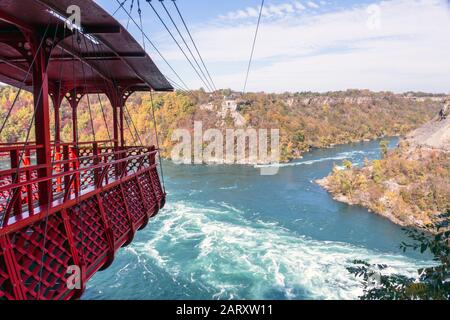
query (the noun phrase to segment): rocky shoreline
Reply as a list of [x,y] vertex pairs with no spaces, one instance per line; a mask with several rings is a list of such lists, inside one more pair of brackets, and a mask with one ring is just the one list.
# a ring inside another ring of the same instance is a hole
[[352,168],[351,163],[343,170],[335,168],[329,176],[315,181],[317,184],[332,194],[335,200],[346,204],[362,206],[400,226],[421,229],[425,226],[436,221],[436,217],[450,209],[450,117],[442,119],[437,117],[428,123],[410,133],[401,141],[396,149],[386,153],[382,159],[368,163],[362,168]]
[[[393,223],[399,225],[403,227],[407,227],[411,226],[409,223],[398,218],[392,213],[392,210],[373,210],[373,206],[368,199],[362,196],[357,198],[348,196],[343,194],[337,194],[333,193],[330,184],[329,177],[324,177],[326,178],[319,179],[315,181],[316,183],[331,194],[334,200],[343,203],[353,206],[357,205],[366,208],[371,212],[383,217],[389,220]],[[414,227],[421,228],[426,224],[425,221],[415,221]]]

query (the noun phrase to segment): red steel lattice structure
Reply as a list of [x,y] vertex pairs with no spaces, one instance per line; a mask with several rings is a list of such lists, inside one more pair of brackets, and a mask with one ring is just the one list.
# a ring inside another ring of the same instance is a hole
[[[148,222],[164,205],[166,196],[158,175],[156,156],[158,151],[155,146],[126,146],[124,135],[124,107],[127,99],[134,91],[172,91],[173,89],[143,49],[119,23],[91,0],[76,0],[82,14],[82,29],[71,31],[65,27],[64,18],[72,0],[1,0],[0,5],[0,81],[32,92],[34,97],[36,141],[23,143],[0,143],[0,162],[8,167],[0,170],[0,299],[74,299],[80,297],[89,278],[112,263],[117,249],[131,243],[136,232],[146,226]],[[108,97],[113,110],[113,139],[109,141],[78,142],[77,107],[83,95],[102,93]],[[73,141],[67,144],[61,141],[59,111],[63,99],[67,99],[72,109]],[[81,271],[81,288],[68,289],[67,282],[70,275],[67,271],[70,266],[78,266]],[[50,118],[50,100],[55,110],[55,122],[54,141],[51,141]]]

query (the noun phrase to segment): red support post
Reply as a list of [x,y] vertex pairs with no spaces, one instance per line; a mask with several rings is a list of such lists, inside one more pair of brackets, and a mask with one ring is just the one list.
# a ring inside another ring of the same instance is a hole
[[122,102],[119,107],[120,109],[119,115],[120,117],[120,144],[123,149],[125,146],[124,128],[124,105]]
[[[108,88],[107,94],[110,100],[112,106],[113,112],[113,124],[114,146],[114,152],[119,152],[124,145],[123,128],[123,110],[122,108],[123,104],[123,100],[118,88]],[[115,171],[116,179],[119,179],[122,165],[117,165],[116,163],[115,167]],[[119,160],[123,155],[115,155],[115,160]]]
[[[72,169],[77,170],[79,167],[78,157],[79,157],[78,125],[78,120],[77,111],[78,105],[83,95],[82,93],[77,93],[77,88],[72,89],[66,96],[72,110],[72,125],[73,141],[73,145],[69,151],[71,160],[73,159],[72,165]],[[74,187],[75,195],[78,196],[80,188],[80,175],[76,174],[74,181]]]
[[[29,213],[31,215],[35,214],[34,213],[34,208],[33,201],[34,203],[32,186],[30,183],[26,188],[27,194],[27,201]],[[27,150],[25,152],[24,165],[28,167],[29,166],[31,165],[30,152],[31,151]],[[27,181],[31,180],[32,176],[30,170],[26,170],[26,177]]]
[[[63,160],[66,161],[70,159],[69,147],[68,145],[64,145],[63,148]],[[69,188],[70,188],[70,177],[69,175],[65,175],[64,178],[64,188],[65,186],[64,192],[67,193]],[[64,172],[66,173],[70,171],[71,170],[69,162],[65,162],[64,167]]]
[[[15,201],[12,205],[13,211],[13,215],[20,215],[22,212],[22,205],[21,190],[17,190],[19,194],[18,198],[14,199],[14,197],[11,197],[10,201]],[[17,169],[21,166],[20,165],[19,155],[17,150],[10,151],[11,168],[13,169]],[[21,174],[19,173],[13,173],[11,178],[13,184],[15,183],[19,183]],[[16,189],[14,189],[10,191],[12,192],[16,192]],[[6,225],[9,221],[5,221]]]
[[74,145],[78,145],[78,120],[77,111],[78,105],[84,94],[76,91],[79,88],[74,88],[66,94],[66,97],[71,107],[72,111],[72,132],[73,136],[72,140]]
[[[37,164],[45,166],[38,170],[38,177],[43,178],[50,177],[52,173],[51,160],[50,116],[49,115],[49,92],[47,68],[50,53],[46,52],[47,46],[43,46],[37,50],[41,37],[30,37],[30,43],[33,39],[39,41],[32,43],[36,55],[33,70],[33,91],[35,110],[35,126],[36,144],[43,147],[37,148]],[[38,183],[39,201],[40,206],[46,206],[51,202],[52,190],[51,180],[46,180]]]
[[[72,162],[72,169],[76,171],[77,170],[79,169],[79,150],[78,145],[77,145],[70,147],[70,156],[73,161]],[[74,186],[75,196],[79,196],[80,190],[80,173],[75,173]]]
[[77,109],[77,104],[70,103],[72,110],[72,125],[73,141],[74,145],[78,145],[78,128]]
[[60,147],[59,146],[61,142],[61,128],[60,113],[60,109],[62,101],[64,97],[63,95],[58,92],[57,93],[53,92],[52,91],[51,96],[53,104],[54,112],[55,131],[54,138],[56,147]]
[[[96,66],[85,61],[88,57],[82,52],[70,52],[70,45],[65,49],[69,59],[74,59],[91,66],[108,83],[104,89],[109,96],[113,108],[114,124],[114,155],[110,153],[109,146],[104,154],[97,143],[93,144],[93,158],[86,156],[82,146],[89,143],[79,143],[77,110],[78,104],[84,94],[95,93],[104,90],[95,84],[96,75],[89,74],[89,86],[78,87],[80,72],[75,70],[77,63],[73,65],[73,74],[68,74],[58,82],[52,83],[53,76],[64,67],[65,53],[60,57],[53,57],[50,82],[47,70],[52,50],[65,38],[67,32],[57,32],[62,23],[50,15],[52,27],[48,26],[46,30],[54,30],[53,39],[43,34],[43,21],[37,17],[29,24],[0,11],[0,20],[7,22],[9,31],[2,36],[8,39],[19,31],[19,37],[8,41],[33,68],[31,76],[23,80],[26,87],[33,87],[35,132],[35,146],[24,146],[24,155],[18,149],[11,152],[11,168],[22,169],[16,173],[10,169],[4,175],[9,179],[12,175],[12,185],[1,186],[2,190],[15,193],[5,214],[7,222],[10,211],[15,215],[10,224],[2,224],[0,236],[0,253],[4,262],[2,272],[7,284],[0,288],[8,291],[6,296],[20,300],[35,297],[36,288],[40,289],[36,297],[41,299],[41,291],[45,291],[44,298],[59,298],[64,299],[80,297],[85,288],[87,280],[100,268],[105,268],[113,261],[116,248],[114,239],[115,223],[119,222],[119,236],[117,244],[122,244],[126,233],[127,245],[132,241],[138,226],[142,228],[149,219],[151,203],[144,200],[147,187],[155,189],[158,177],[141,186],[138,174],[150,174],[150,169],[142,166],[144,149],[131,152],[125,144],[125,103],[131,92],[149,81],[136,72],[137,79],[131,75],[119,80],[108,79]],[[63,97],[61,89],[67,93],[66,97],[72,108],[73,144],[61,143],[61,129],[60,108]],[[78,265],[81,269],[81,288],[69,293],[62,285],[66,278],[60,271],[70,264]],[[50,127],[49,92],[52,99],[55,112],[54,151],[51,141],[53,134]],[[80,175],[88,175],[81,185],[86,186],[90,171],[94,171],[95,188],[86,188],[81,192]],[[92,230],[76,227],[73,220],[79,212],[87,213],[86,218],[81,217],[81,222],[92,225]],[[123,199],[110,208],[101,196],[108,192]],[[76,246],[85,244],[86,240],[93,243],[92,249],[96,251],[95,260]],[[108,182],[108,171],[112,164],[116,167],[116,180],[102,185],[103,176]],[[40,262],[50,266],[52,270],[46,268],[38,280],[36,271],[41,258],[46,258]],[[134,201],[143,201],[143,206],[147,211],[147,216],[142,226],[141,207],[136,207]],[[42,246],[41,223],[45,217],[50,218],[45,225],[45,235],[48,241]],[[106,233],[106,239],[100,234],[101,228],[97,222],[100,216]],[[15,62],[19,71],[26,72],[26,63]],[[34,154],[36,148],[36,166],[30,162],[30,151]],[[136,183],[139,187],[128,191],[125,186]],[[94,243],[98,245],[107,240],[108,248],[102,244],[100,253]],[[124,220],[128,221],[129,229],[125,230],[120,224]],[[99,210],[89,207],[96,198]],[[65,161],[54,166],[53,160],[60,161],[62,156]],[[88,204],[72,211],[73,207],[84,203]],[[153,164],[156,160],[152,155],[148,160]],[[23,213],[27,204],[30,214]],[[56,194],[52,187],[56,179]],[[104,157],[105,164],[97,167]],[[39,202],[39,208],[34,208],[35,202]],[[18,8],[9,6],[14,13]],[[76,228],[82,235],[74,234]],[[129,65],[124,59],[120,59],[125,65]],[[91,57],[102,60],[100,56]],[[116,52],[111,46],[109,51]],[[91,158],[95,167],[91,167]],[[44,6],[53,9],[50,5]],[[134,224],[133,217],[137,220]]]
[[115,151],[118,151],[119,143],[118,145],[119,137],[119,130],[118,121],[117,106],[115,102],[112,103],[113,113],[113,125],[114,143],[114,147]]
[[55,102],[54,106],[55,128],[55,143],[58,147],[61,141],[61,133],[60,114],[60,104],[56,104]]
[[[54,151],[55,153],[54,157],[56,162],[61,161],[62,156],[61,151],[61,131],[60,110],[60,106],[64,97],[59,91],[58,93],[52,92],[51,96],[53,103],[54,110],[55,132],[54,141],[55,139],[55,147]],[[62,178],[57,178],[56,184],[56,192],[62,192]],[[55,169],[56,173],[60,173],[62,170],[61,165],[57,165]]]
[[[93,161],[93,165],[98,165],[100,162],[99,155],[99,151],[98,144],[99,143],[95,142],[93,144],[93,157],[94,155]],[[98,168],[94,169],[94,184],[96,187],[99,183],[100,177],[100,170],[101,169]]]

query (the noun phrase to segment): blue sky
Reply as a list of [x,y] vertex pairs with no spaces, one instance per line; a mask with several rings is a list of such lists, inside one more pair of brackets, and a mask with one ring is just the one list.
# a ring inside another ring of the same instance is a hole
[[[365,0],[361,1],[345,0],[266,0],[260,33],[256,47],[255,58],[249,79],[248,89],[252,91],[280,92],[287,91],[326,91],[353,88],[402,92],[410,90],[419,90],[431,92],[450,92],[450,9],[449,0],[393,0],[383,1]],[[193,33],[194,37],[217,86],[223,88],[242,89],[260,4],[260,0],[176,0]],[[145,0],[140,0],[146,32],[192,90],[203,85],[155,15]],[[167,66],[147,44],[148,52],[166,75],[180,83]],[[118,7],[117,0],[96,0],[100,5],[112,14]],[[171,24],[158,0],[151,2],[170,26]],[[127,25],[128,17],[121,9],[115,16],[122,24]],[[142,39],[138,30],[130,21],[129,30],[137,39]],[[171,0],[165,0],[166,7],[177,17]],[[132,16],[138,21],[136,0]],[[128,11],[132,0],[128,0],[125,5]]]

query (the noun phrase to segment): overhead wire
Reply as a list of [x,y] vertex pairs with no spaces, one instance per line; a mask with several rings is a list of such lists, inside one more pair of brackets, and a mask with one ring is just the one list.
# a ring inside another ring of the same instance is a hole
[[158,48],[154,43],[148,36],[131,15],[121,4],[119,0],[115,1],[120,5],[119,8],[123,10],[135,25],[143,34],[145,38],[165,63],[187,90],[189,90],[189,88],[180,76],[175,70],[173,67],[164,56]]
[[128,0],[123,0],[125,1],[119,2],[119,7],[113,12],[112,16],[116,16],[114,15],[125,5]]
[[[0,133],[1,134],[5,126],[7,121],[11,114],[15,104],[16,103],[21,90],[22,89],[35,62],[38,54],[41,49],[48,31],[49,31],[51,19],[50,19],[45,30],[44,29],[43,37],[34,55],[28,71],[27,75],[23,81],[19,90],[16,94],[14,101],[10,108],[7,116],[1,128]],[[36,114],[36,106],[35,104],[33,111],[32,117],[29,124],[27,131],[26,139],[25,140],[23,149],[21,153],[21,157],[19,159],[15,177],[16,181],[20,181],[20,167],[23,161],[23,159],[28,142],[30,134],[34,121]],[[5,212],[5,215],[0,217],[0,227],[3,227],[6,221],[10,217],[7,217],[7,212]],[[6,203],[8,204],[12,199],[13,194],[10,194]],[[14,180],[11,180],[11,183],[14,183]]]
[[202,64],[206,71],[210,80],[213,85],[214,88],[217,92],[217,89],[215,84],[208,69],[200,52],[196,44],[184,18],[177,4],[176,5],[176,0],[172,0],[172,2],[189,36],[200,59]]
[[[159,141],[159,137],[157,125],[156,117],[154,109],[153,92],[154,89],[149,85],[148,86],[150,92],[151,106],[153,122],[154,122],[155,139],[158,157],[159,160],[159,164],[161,175],[162,186],[164,194],[166,194],[164,171],[161,154],[160,146]],[[132,119],[130,115],[130,118],[132,122],[135,129],[136,131],[136,128]],[[144,33],[143,29],[141,29],[141,32]],[[138,136],[139,138],[139,134],[137,132]],[[127,108],[128,114],[129,112]]]
[[[50,209],[50,203],[47,203],[47,208],[45,218],[44,236],[43,237],[42,253],[39,274],[38,291],[37,296],[37,300],[40,300],[41,292],[42,280],[44,265],[44,260],[46,253],[46,246],[48,229],[48,225]],[[51,162],[50,164],[53,172],[53,167],[55,162],[56,150],[54,150],[51,158]],[[58,33],[59,24],[56,24],[55,32],[52,43],[55,43],[56,37]],[[41,99],[43,91],[43,84],[42,84],[37,100],[38,101]],[[47,74],[50,62],[48,62],[45,68]],[[60,72],[60,82],[62,78],[62,72]],[[35,110],[33,119],[35,117],[36,109],[35,105]],[[64,38],[65,36],[65,27],[64,29]],[[27,141],[28,141],[29,134],[28,132]],[[51,56],[51,52],[49,58],[49,60]],[[47,200],[51,201],[51,198]]]
[[[125,123],[126,124],[131,135],[131,137],[133,141],[136,145],[140,145],[138,143],[138,140],[143,147],[142,141],[139,136],[139,135],[136,136],[134,135],[125,113],[124,111],[124,115]],[[109,68],[106,67],[105,69],[108,74],[109,78],[114,81],[114,77]],[[128,111],[129,117],[131,120],[132,121],[130,113]],[[124,108],[127,112],[126,106],[124,103]],[[135,128],[135,132],[137,135],[137,131]],[[105,115],[103,115],[105,119],[106,119]],[[92,47],[94,48],[93,44]],[[105,81],[104,78],[103,81]],[[101,45],[96,45],[99,46]],[[103,51],[98,51],[101,52]],[[134,122],[133,125],[134,127]]]
[[[134,1],[136,0],[132,0],[131,2],[130,9],[130,13],[132,13],[134,6]],[[126,28],[128,29],[129,28],[130,18],[128,18],[127,24]]]
[[150,91],[151,105],[152,115],[154,123],[154,127],[155,135],[156,145],[158,152],[158,157],[160,165],[161,177],[163,189],[164,193],[166,193],[165,183],[164,172],[161,154],[160,146],[159,141],[159,137],[155,112],[153,96],[153,91]]
[[204,72],[197,59],[194,55],[190,47],[186,41],[180,30],[177,25],[172,16],[165,5],[163,0],[160,0],[160,3],[173,25],[189,52],[196,65],[200,71],[202,75],[208,84],[209,88],[211,88],[213,92],[217,89],[214,86],[210,81]]
[[[4,120],[0,128],[0,136],[5,127],[8,120],[12,113],[12,111],[19,98],[21,91],[22,91],[26,81],[28,78],[35,63],[37,55],[37,53],[33,56],[33,58],[28,69],[24,78],[20,86],[18,91],[15,96],[10,108],[9,108]],[[42,39],[40,42],[36,52],[38,52],[41,48],[45,40],[46,39]],[[45,29],[44,34],[47,34],[50,25],[47,25],[47,28]]]
[[[93,119],[89,94],[85,94],[87,101],[89,114],[89,118],[91,126],[92,131],[93,141],[96,142],[96,136]],[[82,63],[81,61],[81,65],[84,82],[85,91],[87,91],[87,83],[85,70],[83,61]],[[81,55],[82,55],[81,44],[81,38],[79,34],[80,34],[78,31],[77,39],[78,47],[80,54]],[[86,40],[84,35],[83,33],[83,38],[85,42]],[[92,71],[92,65],[91,67],[91,73]]]
[[[140,0],[137,0],[138,9],[138,13],[140,22],[140,26],[143,31],[143,23],[142,16],[142,12],[140,4]],[[145,39],[144,35],[142,35],[142,39],[143,47],[144,51],[146,51]]]
[[190,65],[206,88],[206,89],[210,91],[214,91],[203,78],[202,76],[194,65],[191,60],[183,49],[182,47],[171,31],[158,12],[154,7],[151,2],[151,0],[146,0],[149,5],[164,27],[178,47]]
[[[103,106],[102,100],[99,93],[97,93],[97,99],[98,99],[103,119],[107,133],[109,141],[112,141],[112,136],[111,136],[105,112]],[[101,43],[98,43],[94,45],[94,42],[90,41],[89,42],[91,43],[92,51],[93,52],[95,56],[100,56],[101,50],[97,51],[96,50],[96,46],[99,47]],[[105,79],[102,76],[101,78],[103,81],[104,86],[105,90],[107,88],[107,84]],[[85,44],[86,46],[86,50],[89,51],[87,44],[86,37],[84,37]],[[94,82],[95,82],[97,87],[100,87],[97,82],[95,76],[94,78]],[[91,72],[94,73],[94,72],[93,68],[91,64],[89,64],[91,68]],[[104,69],[109,70],[109,67]]]
[[[110,132],[106,116],[105,109],[104,111],[102,100],[99,93],[97,93],[97,97],[99,102],[101,111],[102,113],[102,117],[104,122],[108,137],[109,141],[111,141],[113,140]],[[104,88],[106,89],[107,87],[106,80],[102,77],[104,84]],[[94,44],[91,42],[94,52],[95,52]],[[96,45],[99,47],[99,44]],[[101,52],[100,50],[97,52]]]
[[265,0],[262,0],[260,9],[259,14],[256,30],[254,37],[253,42],[251,53],[247,69],[243,91],[244,95],[245,94],[247,87],[248,80],[251,66],[253,58],[256,45],[257,38],[261,21],[264,4]]

